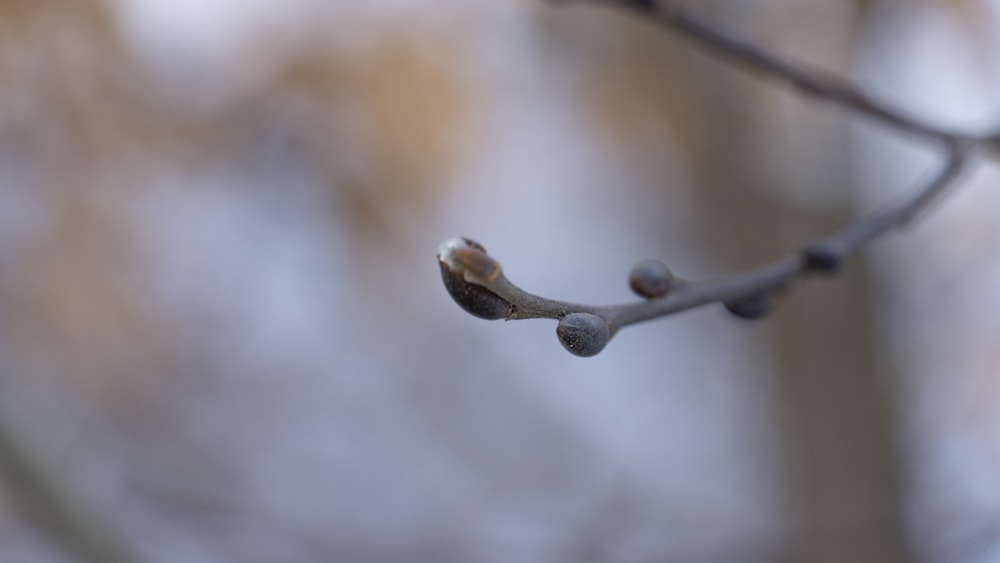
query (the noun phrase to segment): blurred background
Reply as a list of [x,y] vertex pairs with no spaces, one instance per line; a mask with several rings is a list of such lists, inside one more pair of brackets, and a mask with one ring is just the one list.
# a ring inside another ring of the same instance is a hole
[[[725,66],[632,15],[591,6],[554,7],[531,1],[415,0],[2,0],[0,18],[0,562],[147,562],[985,562],[1000,561],[1000,197],[995,169],[984,165],[918,226],[880,242],[836,281],[804,285],[762,323],[746,324],[710,307],[625,330],[598,357],[582,360],[562,350],[550,321],[484,322],[462,312],[443,291],[434,255],[440,241],[462,234],[483,242],[517,284],[546,296],[596,303],[628,301],[627,272],[641,258],[661,258],[683,277],[719,276],[774,258],[917,186],[938,164],[931,147]],[[721,26],[804,61],[857,80],[873,93],[933,122],[980,132],[1000,120],[1000,3],[983,0],[712,0],[691,6]]]

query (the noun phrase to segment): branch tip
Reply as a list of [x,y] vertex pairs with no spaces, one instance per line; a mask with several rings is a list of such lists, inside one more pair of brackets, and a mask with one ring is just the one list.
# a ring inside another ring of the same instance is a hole
[[495,280],[501,273],[499,264],[488,255],[482,245],[465,237],[450,239],[439,246],[437,257],[444,285],[452,299],[465,311],[475,316],[489,320],[496,320],[511,317],[515,306],[483,285]]

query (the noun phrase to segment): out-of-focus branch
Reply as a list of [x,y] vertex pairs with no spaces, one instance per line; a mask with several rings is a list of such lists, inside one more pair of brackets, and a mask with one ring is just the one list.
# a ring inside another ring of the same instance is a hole
[[4,417],[0,415],[0,479],[8,488],[21,511],[29,521],[50,538],[73,560],[89,563],[130,563],[138,561],[138,553],[123,538],[113,534],[98,515],[84,509],[74,496],[34,461],[23,440]]
[[818,69],[795,63],[748,40],[734,36],[697,17],[674,1],[666,0],[548,0],[554,4],[582,3],[586,2],[628,8],[689,39],[692,43],[713,53],[727,58],[741,67],[755,71],[762,76],[783,82],[797,89],[801,94],[833,103],[856,113],[915,135],[943,143],[967,143],[987,146],[1000,151],[1000,133],[993,131],[983,134],[972,134],[943,128],[904,112],[869,95],[847,80]]
[[743,66],[790,85],[806,95],[834,103],[860,115],[939,143],[945,153],[941,170],[901,203],[891,205],[852,222],[832,235],[805,245],[799,252],[742,273],[714,280],[688,281],[677,279],[663,264],[647,262],[638,264],[630,276],[630,285],[645,301],[609,306],[596,306],[552,300],[524,291],[506,278],[498,262],[488,255],[482,245],[466,238],[453,239],[441,245],[438,258],[445,286],[456,302],[471,314],[488,319],[558,318],[557,335],[566,349],[579,356],[593,356],[601,351],[618,330],[628,325],[668,315],[718,301],[737,317],[752,319],[762,317],[771,310],[774,297],[788,289],[796,281],[812,274],[834,275],[848,259],[880,235],[907,224],[924,211],[967,169],[979,150],[1000,151],[1000,129],[984,135],[971,135],[937,127],[874,99],[848,81],[791,62],[751,42],[733,37],[688,13],[673,2],[650,0],[603,0],[617,6],[633,8],[694,42]]

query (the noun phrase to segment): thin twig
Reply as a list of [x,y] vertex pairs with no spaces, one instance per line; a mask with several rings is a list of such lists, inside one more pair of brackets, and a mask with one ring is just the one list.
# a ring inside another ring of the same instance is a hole
[[87,563],[126,563],[140,561],[139,551],[127,538],[114,532],[109,524],[93,510],[89,510],[81,500],[50,474],[50,468],[43,467],[34,459],[24,439],[9,422],[7,414],[0,410],[0,482],[9,487],[23,514],[35,525],[49,536],[72,560]]
[[979,135],[943,128],[901,111],[863,92],[850,82],[821,70],[793,62],[748,40],[736,37],[697,17],[674,1],[664,0],[551,0],[556,3],[587,2],[606,4],[624,8],[630,8],[689,39],[692,43],[735,61],[744,68],[757,71],[765,77],[785,82],[804,95],[826,101],[915,135],[950,144],[958,142],[998,146],[1000,139],[994,133]]
[[[831,235],[812,242],[795,253],[750,270],[714,280],[677,282],[665,267],[648,288],[669,288],[669,292],[653,295],[644,287],[632,287],[648,300],[618,305],[598,306],[552,300],[525,291],[506,279],[498,262],[488,255],[481,245],[469,239],[453,239],[440,246],[438,258],[446,288],[458,304],[472,314],[489,319],[559,318],[558,336],[567,350],[586,357],[598,353],[617,331],[626,326],[719,301],[739,317],[756,318],[770,310],[771,300],[798,280],[814,274],[834,275],[845,262],[870,242],[893,229],[905,226],[926,210],[968,168],[977,149],[989,149],[1000,153],[1000,131],[984,135],[971,135],[937,127],[877,101],[843,79],[790,62],[753,43],[733,37],[690,15],[672,2],[649,0],[619,0],[614,4],[634,8],[698,44],[765,75],[796,87],[801,92],[940,144],[945,153],[942,168],[908,198],[864,216]],[[654,268],[643,275],[657,275]]]
[[499,268],[499,263],[484,253],[477,259],[495,265],[496,273],[490,278],[480,276],[466,266],[467,259],[461,255],[456,259],[454,252],[460,249],[470,253],[479,251],[470,240],[453,240],[443,244],[438,258],[450,271],[463,276],[465,281],[485,288],[512,306],[502,318],[509,320],[540,318],[559,319],[570,313],[580,312],[598,315],[609,323],[613,332],[628,325],[668,315],[710,303],[736,301],[747,297],[773,294],[788,288],[795,279],[811,274],[832,273],[867,243],[896,227],[905,225],[913,215],[923,209],[958,177],[969,163],[969,151],[958,147],[951,154],[942,169],[911,198],[897,205],[886,207],[846,226],[836,233],[807,245],[796,253],[744,272],[713,280],[687,281],[662,298],[617,305],[599,306],[553,300],[529,293],[511,282]]

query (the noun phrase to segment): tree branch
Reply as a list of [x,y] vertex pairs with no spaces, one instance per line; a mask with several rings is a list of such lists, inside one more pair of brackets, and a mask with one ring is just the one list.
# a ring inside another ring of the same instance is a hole
[[127,537],[116,533],[112,526],[99,513],[88,506],[63,483],[54,477],[50,468],[44,467],[33,458],[28,445],[9,419],[7,413],[0,411],[0,481],[12,493],[12,497],[28,520],[55,541],[70,559],[84,563],[124,563],[141,561],[140,552]]
[[889,205],[851,223],[831,235],[808,244],[795,253],[756,268],[719,279],[699,281],[678,280],[664,265],[648,261],[635,266],[629,279],[633,290],[647,300],[619,305],[599,306],[558,301],[531,294],[509,281],[498,264],[480,244],[466,238],[453,239],[442,244],[437,255],[445,286],[455,301],[468,312],[481,318],[513,320],[535,318],[558,319],[557,335],[565,348],[576,355],[591,356],[600,352],[617,331],[626,326],[720,301],[732,314],[745,319],[761,318],[771,310],[774,297],[790,288],[794,282],[814,274],[834,275],[848,259],[870,242],[893,229],[907,225],[930,206],[968,168],[977,149],[1000,150],[1000,132],[974,136],[936,127],[871,98],[847,81],[790,62],[750,42],[732,37],[686,12],[670,1],[619,0],[613,4],[638,10],[699,45],[770,77],[794,86],[805,95],[824,100],[903,131],[937,142],[944,150],[944,162],[940,170],[909,197],[896,205]]
[[669,0],[548,0],[556,4],[589,2],[631,9],[690,40],[694,44],[715,54],[729,59],[747,69],[756,71],[764,77],[787,83],[803,95],[826,101],[914,135],[945,143],[965,142],[990,146],[993,150],[1000,150],[1000,137],[994,132],[978,135],[943,128],[907,114],[880,101],[863,92],[850,82],[821,70],[797,64],[745,39],[736,37],[697,17],[680,6],[678,2]]

